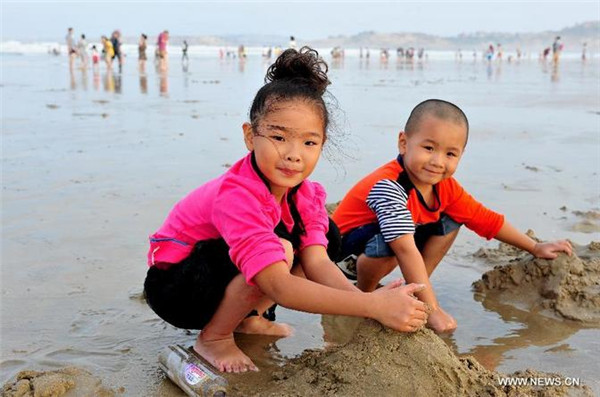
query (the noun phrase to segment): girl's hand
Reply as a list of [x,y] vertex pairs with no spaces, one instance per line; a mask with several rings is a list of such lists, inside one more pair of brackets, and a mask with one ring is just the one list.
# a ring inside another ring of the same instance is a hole
[[572,254],[572,247],[570,243],[566,240],[559,240],[559,241],[540,243],[536,243],[532,252],[531,252],[534,256],[538,258],[549,259],[553,259],[557,257],[559,252],[564,252],[571,256]]
[[374,309],[373,318],[384,325],[396,330],[406,332],[414,332],[422,328],[427,321],[428,316],[426,304],[414,297],[414,293],[424,290],[425,286],[421,284],[413,284],[403,285],[403,280],[397,280],[373,292],[373,297],[377,298],[377,303]]

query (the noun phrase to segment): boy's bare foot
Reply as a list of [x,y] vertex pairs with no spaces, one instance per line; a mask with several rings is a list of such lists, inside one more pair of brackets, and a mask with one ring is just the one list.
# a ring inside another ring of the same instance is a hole
[[258,369],[249,357],[244,354],[236,345],[232,334],[213,339],[201,332],[198,337],[194,346],[194,350],[211,364],[217,368],[220,372],[237,373],[252,371],[258,371]]
[[266,319],[261,316],[251,316],[242,321],[234,331],[238,333],[251,334],[256,334],[276,336],[285,337],[289,336],[293,333],[293,329],[288,324],[273,322]]

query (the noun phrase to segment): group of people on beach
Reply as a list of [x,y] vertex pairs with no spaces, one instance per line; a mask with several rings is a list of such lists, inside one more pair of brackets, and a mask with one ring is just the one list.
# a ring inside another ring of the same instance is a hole
[[[558,65],[560,58],[562,52],[564,47],[560,36],[556,36],[554,41],[551,46],[544,48],[540,55],[540,61],[546,62],[550,53],[552,54],[552,62],[554,65]],[[584,48],[583,53],[585,54],[585,45],[584,43]],[[585,60],[585,55],[581,57]]]
[[[277,305],[304,312],[372,318],[397,331],[411,333],[426,327],[440,333],[453,331],[458,323],[437,298],[430,277],[449,250],[463,225],[485,238],[499,240],[529,252],[539,258],[555,258],[561,251],[571,255],[572,249],[568,241],[537,242],[515,228],[499,213],[487,208],[470,195],[453,176],[465,151],[469,135],[469,120],[459,106],[441,99],[428,99],[416,105],[402,130],[390,140],[397,145],[398,155],[391,159],[380,159],[381,166],[360,180],[351,188],[330,217],[325,207],[327,193],[322,185],[308,179],[318,163],[323,147],[336,138],[330,127],[331,120],[328,67],[314,49],[304,48],[284,50],[266,72],[265,82],[252,100],[248,120],[240,127],[248,153],[222,174],[193,190],[173,207],[162,224],[149,238],[148,269],[144,285],[146,302],[159,317],[178,328],[200,330],[193,350],[220,371],[237,373],[259,369],[236,344],[233,333],[262,334],[284,337],[292,334],[289,326],[275,321]],[[380,281],[398,267],[404,278],[381,286]]]
[[[116,60],[118,67],[118,71],[122,73],[122,68],[125,58],[122,37],[120,30],[114,30],[109,37],[102,35],[100,42],[101,49],[100,52],[95,44],[90,47],[86,39],[85,34],[81,34],[79,39],[76,43],[73,28],[69,27],[65,38],[70,70],[73,70],[75,59],[80,58],[80,67],[86,70],[91,60],[91,64],[94,71],[98,72],[100,62],[104,61],[107,71],[111,72],[113,68],[113,64]],[[167,50],[168,46],[169,34],[168,30],[163,30],[157,37],[155,56],[155,62],[159,70],[163,71],[167,69],[168,63]],[[148,35],[141,33],[138,43],[138,65],[141,73],[145,73],[147,57],[146,51],[148,46],[147,41]],[[187,57],[187,42],[184,41],[183,53],[184,59],[189,60]]]

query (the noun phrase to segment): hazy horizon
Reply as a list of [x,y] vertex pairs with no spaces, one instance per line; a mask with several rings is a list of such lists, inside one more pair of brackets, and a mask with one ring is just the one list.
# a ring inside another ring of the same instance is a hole
[[294,35],[300,40],[320,39],[340,35],[352,35],[368,31],[383,33],[411,32],[450,37],[465,33],[531,33],[558,30],[581,23],[600,19],[600,1],[559,2],[451,2],[447,1],[427,2],[373,2],[369,3],[347,2],[291,2],[281,3],[246,1],[164,3],[154,2],[127,2],[123,3],[87,1],[74,2],[24,1],[3,1],[0,5],[2,17],[2,40],[63,40],[67,27],[72,26],[77,34],[84,33],[89,37],[96,37],[118,28],[126,36],[137,36],[141,31],[153,36],[165,28],[174,36]]

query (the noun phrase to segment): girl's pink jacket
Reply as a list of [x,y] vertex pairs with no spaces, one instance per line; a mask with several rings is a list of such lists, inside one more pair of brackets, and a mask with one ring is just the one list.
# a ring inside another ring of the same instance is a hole
[[[198,241],[223,238],[230,248],[229,255],[249,284],[253,284],[252,279],[259,272],[268,266],[279,261],[286,261],[284,248],[274,230],[281,219],[290,232],[294,223],[285,197],[279,205],[253,167],[250,153],[236,163],[223,175],[210,181],[194,190],[175,205],[158,231],[150,237],[150,247],[148,255],[148,266],[158,265],[162,268],[166,268],[185,259]],[[305,180],[296,194],[295,200],[298,211],[304,223],[306,234],[300,237],[300,250],[312,244],[327,246],[326,234],[328,230],[329,220],[325,207],[326,193],[320,184]]]

